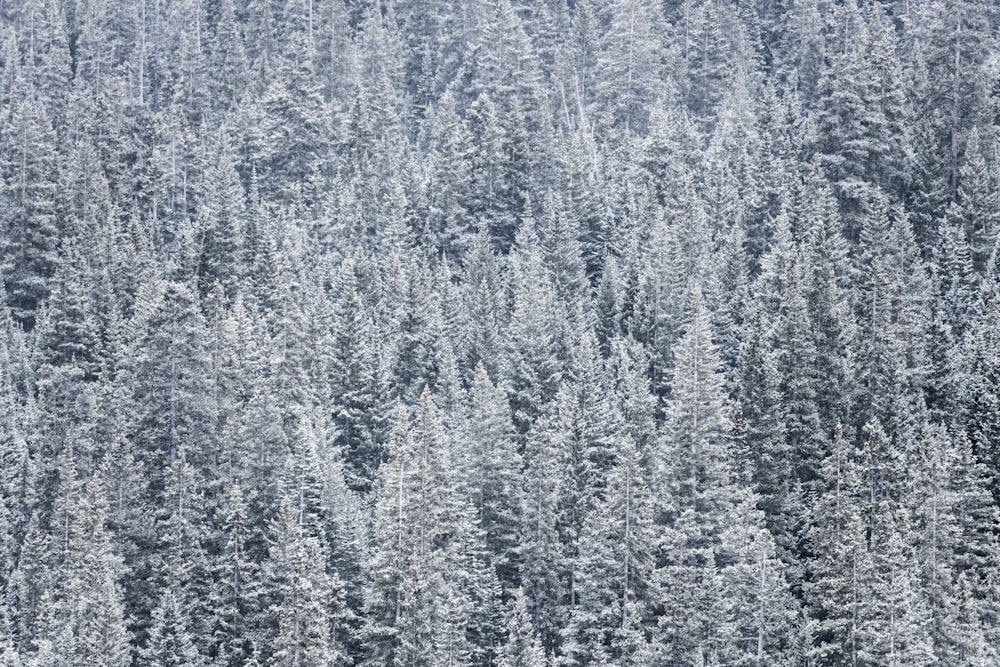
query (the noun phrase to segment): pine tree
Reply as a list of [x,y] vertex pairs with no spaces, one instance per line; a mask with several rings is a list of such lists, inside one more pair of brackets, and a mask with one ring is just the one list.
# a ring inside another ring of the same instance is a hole
[[21,49],[25,61],[23,67],[32,84],[41,94],[40,98],[55,126],[61,128],[69,111],[67,105],[72,76],[69,28],[66,9],[57,3],[41,1],[27,3],[18,36],[22,42]]
[[777,354],[768,342],[774,335],[766,323],[758,306],[749,323],[750,329],[740,350],[737,386],[739,410],[737,423],[746,461],[739,461],[748,468],[744,475],[750,479],[761,500],[761,508],[765,513],[769,526],[783,549],[789,549],[790,528],[787,524],[793,509],[788,506],[794,487],[780,391],[780,377],[777,365]]
[[214,407],[206,345],[204,321],[195,296],[188,286],[174,282],[159,281],[149,286],[135,325],[139,327],[140,334],[135,341],[135,353],[130,360],[127,377],[136,378],[131,384],[136,415],[133,427],[137,435],[139,459],[147,466],[150,492],[155,495],[162,490],[167,469],[176,458],[177,451],[183,442],[196,468],[213,463],[210,448]]
[[209,45],[209,58],[214,106],[218,111],[225,112],[230,110],[239,100],[240,95],[248,84],[249,65],[237,15],[237,9],[233,0],[221,0],[218,4],[218,15],[214,28],[213,38]]
[[862,253],[858,256],[860,275],[858,280],[855,307],[858,324],[856,354],[858,393],[855,397],[859,428],[872,419],[880,420],[892,436],[900,436],[908,429],[914,429],[914,415],[919,408],[910,389],[919,382],[918,370],[923,366],[923,335],[927,322],[926,297],[928,293],[927,278],[908,220],[898,211],[889,211],[877,200],[869,212],[862,234]]
[[22,663],[18,651],[16,650],[8,616],[5,606],[0,609],[0,666],[5,667],[20,667]]
[[816,351],[811,339],[811,323],[808,318],[808,307],[802,291],[800,272],[797,265],[792,267],[788,285],[779,308],[776,338],[779,389],[784,415],[784,428],[793,476],[793,483],[808,489],[818,478],[818,465],[824,451],[824,436],[821,432],[813,371],[816,363]]
[[504,667],[544,667],[547,663],[536,633],[533,628],[525,594],[523,589],[518,589],[514,599],[514,607],[507,624],[508,630],[508,638],[500,664]]
[[341,268],[339,275],[338,295],[334,305],[331,356],[329,363],[330,390],[333,413],[332,425],[336,428],[336,439],[346,466],[345,473],[350,488],[363,494],[370,492],[379,466],[385,460],[384,443],[387,429],[382,412],[386,403],[385,381],[381,376],[380,360],[375,329],[370,312],[363,302],[359,290],[355,263],[349,258]]
[[337,596],[337,583],[330,580],[324,569],[325,559],[320,541],[310,533],[300,499],[285,498],[279,511],[279,526],[270,563],[273,573],[271,580],[276,583],[276,589],[271,591],[277,598],[276,606],[268,611],[277,618],[277,635],[273,638],[270,652],[272,664],[292,666],[305,664],[321,666],[333,665],[344,659],[341,647],[337,646],[330,634],[330,601]]
[[[4,416],[0,423],[0,511],[0,556],[3,566],[0,570],[0,585],[13,597],[18,563],[38,568],[42,563],[31,563],[18,558],[29,545],[26,534],[32,514],[32,480],[35,475],[31,451],[32,403],[28,400],[31,384],[26,382],[18,367],[25,362],[20,357],[25,354],[23,336],[7,310],[0,322],[0,393],[0,411]],[[17,613],[30,609],[30,601],[22,599],[20,605],[11,605],[6,612],[12,628],[16,628]]]
[[397,412],[391,459],[383,468],[376,514],[375,540],[377,547],[370,565],[373,579],[368,595],[367,659],[374,664],[430,664],[434,652],[450,629],[447,623],[450,596],[461,594],[446,578],[445,552],[455,517],[447,515],[453,488],[447,479],[449,458],[442,424],[430,395],[425,391],[421,397],[413,423],[402,407]]
[[562,476],[559,472],[566,466],[563,454],[556,445],[558,424],[556,411],[552,409],[534,422],[525,441],[523,458],[525,467],[521,517],[522,521],[518,542],[521,582],[532,618],[536,620],[536,627],[542,647],[548,653],[555,650],[559,642],[559,631],[564,620],[562,605],[565,586],[560,580],[564,567],[562,546],[558,526]]
[[970,243],[974,268],[981,273],[986,267],[1000,232],[1000,221],[997,216],[1000,187],[996,173],[996,162],[991,160],[983,138],[977,128],[973,127],[969,133],[966,157],[959,171],[957,203],[948,209],[948,216],[963,226]]
[[590,285],[586,277],[580,238],[582,232],[577,221],[569,216],[563,200],[559,195],[552,194],[546,199],[545,206],[546,211],[541,231],[546,258],[555,288],[560,301],[573,317],[589,295]]
[[615,441],[621,422],[602,380],[603,368],[593,333],[587,332],[582,337],[574,353],[573,364],[553,403],[557,431],[554,444],[560,448],[565,467],[561,473],[562,477],[560,500],[560,525],[570,579],[568,584],[571,607],[575,603],[574,580],[581,552],[581,538],[585,520],[598,506],[605,495],[608,474],[617,459]]
[[[717,350],[713,342],[709,315],[703,304],[700,289],[696,286],[693,290],[688,307],[687,326],[675,349],[675,371],[671,385],[672,393],[665,430],[665,445],[670,455],[667,461],[671,467],[669,479],[679,509],[689,507],[710,517],[718,515],[728,501],[724,496],[729,479],[727,450],[731,427]],[[705,525],[704,529],[711,532],[718,527]]]
[[467,422],[459,436],[461,445],[456,452],[458,460],[465,461],[468,495],[478,514],[477,522],[484,532],[486,546],[502,583],[511,586],[516,580],[517,565],[518,529],[520,522],[520,501],[518,490],[522,488],[522,460],[515,443],[512,423],[504,389],[493,385],[483,366],[478,365],[469,392]]
[[428,189],[430,196],[425,243],[426,247],[435,249],[450,259],[461,261],[465,255],[474,229],[474,224],[469,215],[470,200],[474,195],[469,189],[471,174],[471,138],[456,109],[456,100],[449,90],[441,98],[435,117],[432,160],[433,168]]
[[[206,494],[203,479],[188,461],[186,447],[181,446],[170,466],[162,496],[158,499],[156,532],[159,542],[147,553],[142,554],[141,567],[148,567],[151,581],[161,592],[169,590],[174,597],[185,620],[185,626],[199,653],[205,653],[212,616],[208,606],[211,586],[211,567],[206,545],[210,538]],[[140,579],[131,583],[140,585],[146,583]]]
[[[940,660],[973,662],[982,654],[976,636],[982,637],[980,610],[986,610],[992,602],[988,584],[980,606],[968,599],[963,591],[973,586],[972,582],[989,580],[993,557],[980,558],[989,551],[993,538],[973,526],[988,525],[996,521],[992,498],[984,482],[982,467],[971,460],[968,439],[963,436],[951,437],[943,427],[926,425],[922,435],[918,491],[914,500],[916,515],[914,557],[925,596],[929,643],[934,656]],[[977,517],[971,522],[965,517]]]
[[906,531],[895,526],[891,518],[882,517],[872,535],[870,549],[875,556],[870,608],[871,618],[862,633],[863,648],[859,653],[859,661],[920,665],[930,665],[935,661],[927,628],[927,607],[917,587],[915,572],[902,536]]
[[[671,402],[668,406],[661,463],[663,480],[655,515],[663,527],[657,544],[655,578],[660,601],[657,642],[662,661],[695,661],[764,659],[765,651],[777,664],[794,658],[794,638],[789,620],[760,613],[761,605],[766,609],[770,600],[790,600],[785,575],[775,555],[773,540],[762,526],[763,517],[753,509],[754,498],[739,486],[729,451],[733,437],[720,363],[711,335],[710,316],[701,302],[700,290],[695,285],[690,302],[687,328],[677,344]],[[756,644],[747,641],[747,631],[752,631]],[[789,611],[790,602],[778,605]]]
[[684,258],[677,234],[676,226],[669,225],[659,216],[652,231],[649,250],[640,267],[639,283],[629,327],[631,336],[651,349],[651,372],[653,391],[659,396],[668,395],[670,374],[674,363],[672,351],[676,344],[685,322],[684,306],[689,292],[688,281],[691,277],[684,265]]
[[595,328],[602,355],[606,357],[610,355],[612,342],[622,334],[622,328],[623,288],[621,284],[621,277],[617,261],[613,255],[608,255],[605,259],[595,299]]
[[796,208],[802,235],[802,284],[812,328],[816,355],[816,372],[814,378],[816,390],[816,404],[819,411],[821,431],[828,438],[832,436],[836,424],[846,422],[853,390],[852,368],[849,363],[848,347],[854,333],[849,300],[851,285],[847,242],[842,233],[842,223],[827,182],[813,166],[806,173]]
[[856,454],[838,427],[830,454],[823,462],[822,475],[824,485],[814,509],[815,521],[810,533],[812,556],[805,591],[813,619],[811,658],[821,665],[858,664],[860,638],[869,596],[866,586],[871,566],[867,553],[865,528],[860,495],[863,491]]
[[148,645],[141,653],[143,663],[152,667],[197,667],[202,664],[188,626],[188,621],[181,608],[181,604],[176,595],[169,588],[164,591],[156,608],[153,612],[152,623]]
[[[994,254],[982,283],[964,353],[970,386],[962,397],[965,429],[974,448],[977,458],[988,466],[995,466],[999,458],[994,445],[992,416],[1000,409],[1000,396],[996,366],[996,356],[993,333],[1000,324],[996,319],[996,304],[999,296],[997,279],[1000,275]],[[1000,498],[1000,487],[995,479],[990,485],[995,498]]]
[[119,582],[123,570],[121,559],[115,552],[105,525],[107,518],[107,501],[101,476],[95,475],[88,483],[82,495],[75,525],[72,529],[71,560],[68,569],[69,579],[65,583],[70,616],[69,621],[75,640],[75,651],[70,662],[115,667],[128,664],[130,657],[129,637],[126,630],[121,588]]
[[653,595],[652,572],[655,539],[652,526],[653,504],[648,482],[649,471],[644,468],[634,444],[626,438],[617,464],[610,474],[605,500],[585,521],[580,541],[581,561],[575,595],[579,600],[572,609],[563,650],[569,664],[599,664],[610,661],[622,664],[645,664],[650,658],[649,636],[655,599]]
[[302,27],[303,16],[299,16],[289,24],[298,27],[282,37],[284,41],[282,51],[275,60],[273,76],[261,103],[264,113],[264,143],[260,154],[256,156],[261,182],[268,183],[269,199],[289,204],[299,199],[306,204],[315,203],[323,186],[326,169],[329,120],[319,85],[314,75],[312,51]]
[[[44,352],[42,385],[46,394],[51,391],[57,396],[63,382],[79,390],[81,380],[94,380],[99,361],[100,323],[95,313],[91,295],[95,287],[95,279],[78,243],[70,241],[64,243],[58,267],[51,283],[52,287],[50,297],[40,321],[41,329],[38,333],[45,339],[40,347]],[[57,401],[53,408],[59,406],[61,402]]]
[[59,176],[55,138],[48,115],[40,102],[32,96],[26,96],[10,107],[3,132],[7,139],[2,161],[4,214],[3,218],[4,240],[0,253],[8,304],[15,318],[29,330],[34,325],[36,309],[49,293],[48,281],[53,275],[57,262],[56,254],[61,226],[55,208]]
[[212,605],[215,619],[212,631],[213,655],[218,663],[227,667],[244,664],[254,653],[251,631],[256,621],[254,616],[259,613],[259,564],[254,561],[250,549],[250,528],[247,524],[248,511],[239,482],[233,482],[228,492],[224,530],[226,542],[213,574]]
[[[922,150],[938,157],[930,158],[940,166],[936,176],[944,182],[945,201],[952,200],[958,185],[962,161],[970,128],[979,122],[984,112],[987,93],[982,72],[984,65],[983,54],[990,49],[993,41],[989,26],[990,6],[979,0],[964,0],[954,5],[931,3],[917,14],[913,33],[915,38],[923,41],[918,52],[920,59],[920,104],[916,110],[917,130],[920,136]],[[932,106],[930,100],[941,101]]]
[[471,137],[475,150],[471,152],[470,161],[471,200],[469,206],[471,215],[483,219],[482,226],[488,231],[491,241],[500,252],[507,253],[515,240],[518,216],[531,214],[530,207],[524,198],[531,193],[517,190],[515,184],[511,182],[509,158],[513,151],[512,140],[507,134],[501,123],[495,102],[487,92],[483,92],[470,104],[466,114],[467,134]]
[[562,342],[563,332],[559,330],[558,304],[552,279],[542,262],[539,242],[531,219],[526,219],[522,224],[511,260],[511,288],[513,304],[503,374],[509,381],[513,419],[519,435],[523,436],[543,411],[546,404],[554,398],[562,370]]
[[679,19],[674,27],[676,38],[680,43],[678,56],[682,70],[681,80],[682,94],[688,108],[694,116],[709,124],[719,104],[733,70],[741,60],[734,44],[738,37],[733,34],[728,41],[726,33],[737,33],[740,25],[734,21],[735,17],[727,14],[720,5],[694,0],[687,0],[681,3]]
[[486,532],[480,527],[474,506],[465,498],[452,498],[450,542],[444,556],[444,578],[448,591],[441,620],[442,626],[436,631],[435,644],[439,660],[448,664],[493,664],[500,653],[503,636],[501,626],[503,617],[502,590],[488,545]]
[[642,137],[648,128],[650,109],[661,91],[661,80],[658,36],[662,27],[660,9],[653,4],[642,0],[622,0],[602,8],[591,8],[589,14],[600,16],[600,25],[605,26],[599,37],[599,50],[596,57],[596,76],[593,90],[583,91],[583,102],[597,127],[612,131],[634,132]]
[[200,293],[205,296],[217,282],[222,286],[229,299],[235,295],[243,270],[244,250],[241,243],[245,237],[242,225],[245,197],[228,140],[224,137],[219,141],[217,149],[218,157],[206,170],[205,201],[200,208],[202,219],[199,225],[200,239],[200,253],[198,271]]
[[464,266],[463,302],[466,333],[464,343],[465,369],[473,369],[481,362],[492,378],[496,376],[502,357],[505,329],[502,325],[505,319],[506,309],[502,292],[504,286],[500,276],[499,258],[495,254],[485,233],[481,230],[474,239]]

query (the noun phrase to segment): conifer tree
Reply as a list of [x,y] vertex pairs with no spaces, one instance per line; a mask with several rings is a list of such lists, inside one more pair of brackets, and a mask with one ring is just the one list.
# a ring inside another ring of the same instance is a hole
[[256,626],[260,597],[259,566],[249,551],[251,527],[247,525],[248,511],[239,482],[233,482],[228,492],[224,529],[226,542],[216,566],[219,570],[213,573],[212,605],[214,612],[214,626],[212,630],[212,654],[219,664],[227,666],[241,665],[254,654],[251,631]]
[[963,226],[970,241],[973,264],[976,270],[982,272],[985,268],[995,245],[1000,228],[996,212],[998,208],[996,200],[998,196],[997,170],[996,163],[991,161],[982,136],[975,126],[969,132],[965,162],[960,169],[956,205],[949,207],[948,216]]
[[[671,455],[666,460],[671,469],[668,482],[681,507],[691,507],[712,516],[723,509],[727,500],[724,495],[730,472],[727,468],[727,452],[730,433],[730,422],[717,350],[713,342],[709,316],[702,301],[700,289],[695,286],[690,297],[686,328],[675,349],[675,373],[671,384],[672,396],[668,409],[665,433],[665,446]],[[716,527],[704,526],[710,532]]]
[[280,523],[275,538],[276,542],[269,565],[272,570],[271,581],[276,583],[275,606],[267,611],[277,619],[277,633],[272,640],[270,659],[275,665],[333,665],[344,659],[343,648],[337,645],[331,634],[330,606],[337,599],[338,586],[325,572],[325,560],[321,542],[309,532],[308,518],[302,505],[300,498],[283,498],[278,518]]
[[218,15],[215,22],[213,38],[209,45],[209,61],[210,65],[213,103],[216,109],[222,112],[228,111],[239,101],[239,97],[248,84],[249,67],[244,41],[239,23],[235,3],[231,0],[221,0],[217,10]]
[[68,565],[68,580],[65,584],[70,616],[69,620],[74,636],[76,649],[69,661],[110,667],[127,664],[130,657],[129,637],[126,630],[121,588],[119,582],[122,572],[121,558],[115,552],[105,525],[107,518],[107,503],[102,477],[96,474],[88,483],[79,500],[80,506],[76,525],[72,527],[71,561]]
[[332,425],[336,428],[336,440],[345,462],[347,482],[352,489],[364,494],[370,491],[378,468],[385,458],[386,421],[382,413],[386,404],[385,385],[382,377],[374,328],[370,312],[363,302],[359,291],[355,263],[349,258],[339,271],[338,293],[334,306],[329,367],[331,401],[333,405]]
[[650,108],[661,91],[659,44],[658,36],[662,28],[661,10],[652,3],[641,0],[621,0],[605,7],[591,9],[591,15],[598,15],[603,29],[599,37],[594,90],[585,91],[584,105],[593,105],[593,111],[588,110],[595,124],[610,131],[634,132],[642,136],[648,128]]
[[542,667],[547,664],[540,644],[532,625],[524,590],[519,588],[514,598],[514,606],[508,622],[507,641],[500,664],[504,667]]
[[851,288],[847,241],[842,234],[842,224],[828,185],[813,165],[806,172],[796,208],[802,235],[802,286],[812,327],[816,356],[816,404],[819,411],[821,432],[830,439],[837,423],[845,423],[853,390],[851,369],[848,353],[854,332],[849,297]]
[[809,655],[820,665],[853,664],[858,661],[860,637],[868,595],[865,585],[872,566],[868,558],[860,495],[862,490],[856,453],[839,428],[835,435],[830,455],[822,462],[823,487],[814,511],[816,518],[810,537],[813,560],[809,568],[814,572],[805,588],[811,611],[814,615],[812,632],[814,639]]
[[997,10],[989,0],[783,0],[724,2],[705,0],[379,0],[28,0],[3,5],[0,44],[0,665],[373,666],[707,665],[849,667],[1000,664],[1000,348]]
[[143,663],[154,667],[196,667],[202,663],[187,625],[188,621],[175,594],[168,588],[163,593],[153,613],[151,630],[147,647],[142,652]]
[[242,246],[245,236],[242,226],[245,204],[245,197],[228,140],[224,138],[218,142],[217,157],[206,171],[205,201],[200,208],[202,219],[200,226],[199,286],[202,296],[206,295],[216,283],[220,283],[229,299],[234,296],[243,271],[244,250]]
[[478,513],[477,523],[483,531],[487,550],[503,584],[512,585],[516,579],[520,502],[519,491],[522,487],[522,458],[516,446],[509,407],[503,388],[494,386],[481,364],[476,370],[469,393],[467,422],[459,435],[458,459],[466,461],[468,497]]
[[504,284],[500,275],[500,262],[493,249],[486,234],[481,229],[474,238],[463,269],[464,279],[462,287],[462,294],[464,325],[464,360],[463,367],[467,372],[479,363],[484,365],[491,378],[497,375],[502,358],[505,329],[502,325],[507,313],[507,305],[503,296]]
[[558,474],[565,464],[562,452],[556,445],[558,422],[553,408],[532,424],[524,445],[524,463],[525,467],[521,530],[519,534],[519,549],[521,582],[532,618],[537,620],[537,630],[541,644],[546,653],[554,651],[559,642],[559,630],[564,619],[562,607],[564,588],[560,579],[564,566],[558,525],[562,475]]
[[642,664],[650,660],[649,637],[655,600],[652,584],[652,570],[655,539],[652,526],[653,506],[648,483],[649,473],[643,466],[634,444],[626,438],[616,467],[611,472],[605,499],[585,522],[580,540],[581,564],[575,595],[579,600],[572,609],[563,650],[570,664],[598,664],[611,661],[627,664]]
[[264,145],[260,147],[260,154],[255,156],[262,182],[268,183],[268,199],[289,205],[299,199],[304,203],[315,203],[323,185],[326,168],[329,120],[319,85],[314,75],[313,54],[305,32],[306,8],[300,2],[289,2],[288,34],[282,35],[282,48],[274,62],[274,71],[261,103],[264,113]]
[[59,168],[55,143],[56,139],[47,113],[36,97],[22,92],[21,97],[8,109],[3,134],[8,138],[2,160],[4,214],[3,218],[4,240],[0,253],[8,304],[15,318],[29,330],[34,325],[36,309],[49,293],[49,281],[56,267],[60,225],[55,208],[56,195],[59,181]]
[[[952,6],[936,3],[929,5],[917,16],[914,37],[925,41],[919,51],[922,61],[920,105],[916,111],[917,127],[922,147],[939,165],[938,177],[943,181],[946,202],[952,199],[958,184],[968,133],[984,112],[987,95],[982,74],[983,54],[990,49],[993,38],[989,32],[989,4],[976,0],[964,0]],[[944,101],[939,107],[929,107],[931,99]]]
[[147,466],[151,494],[162,491],[167,470],[182,445],[186,447],[193,465],[199,466],[211,463],[210,426],[214,410],[208,361],[206,352],[204,322],[195,295],[187,285],[174,282],[159,281],[148,287],[136,323],[142,334],[135,341],[137,352],[130,361],[129,377],[134,377],[133,397],[136,413],[133,427],[138,438],[140,461]]
[[511,260],[511,287],[513,304],[503,372],[509,378],[513,419],[519,434],[523,436],[543,411],[546,404],[553,399],[562,373],[562,356],[563,332],[558,328],[561,321],[556,315],[559,306],[550,274],[543,265],[538,238],[530,218],[523,221]]
[[[794,640],[789,621],[752,613],[775,598],[789,600],[785,577],[775,556],[773,540],[762,526],[762,518],[752,507],[754,500],[738,483],[727,452],[732,446],[732,430],[718,355],[711,338],[710,317],[701,301],[700,289],[695,285],[690,302],[687,328],[677,345],[674,377],[661,457],[663,481],[655,514],[664,527],[657,544],[655,578],[660,605],[656,651],[666,660],[701,661],[762,658],[765,645],[776,662],[793,659]],[[746,638],[747,629],[753,629],[758,644],[751,647]],[[758,579],[748,574],[756,570]]]
[[376,515],[376,550],[371,566],[374,581],[369,596],[368,660],[382,664],[426,664],[450,631],[448,610],[454,596],[468,595],[448,580],[445,553],[456,517],[447,515],[454,490],[447,480],[449,455],[441,422],[430,394],[424,391],[412,424],[404,409],[397,410],[391,460],[384,466]]

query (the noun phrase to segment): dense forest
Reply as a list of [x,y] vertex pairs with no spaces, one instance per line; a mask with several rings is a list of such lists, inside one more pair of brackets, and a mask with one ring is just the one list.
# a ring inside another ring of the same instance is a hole
[[0,658],[2,667],[483,666],[988,667],[1000,662],[1000,7],[995,0],[3,0],[0,5]]

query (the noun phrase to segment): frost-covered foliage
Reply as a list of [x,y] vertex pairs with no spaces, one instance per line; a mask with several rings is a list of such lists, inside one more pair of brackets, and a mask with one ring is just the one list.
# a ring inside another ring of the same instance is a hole
[[1000,12],[991,0],[17,0],[0,3],[0,659],[3,667],[483,666],[846,667],[1000,665]]

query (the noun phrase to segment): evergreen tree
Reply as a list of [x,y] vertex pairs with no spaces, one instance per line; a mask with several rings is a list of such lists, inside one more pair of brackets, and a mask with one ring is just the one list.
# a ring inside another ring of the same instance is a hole
[[242,244],[245,235],[241,227],[244,216],[244,191],[234,164],[234,159],[227,140],[219,141],[217,161],[206,170],[205,201],[199,209],[203,219],[200,225],[199,287],[202,295],[206,295],[216,283],[220,284],[229,298],[234,297],[243,269],[244,250]]
[[849,349],[854,333],[854,321],[850,313],[851,274],[847,242],[842,233],[842,222],[838,215],[827,183],[813,167],[806,172],[797,207],[802,233],[802,282],[816,350],[816,372],[814,379],[816,390],[816,406],[819,411],[821,432],[828,438],[832,437],[836,424],[846,422],[853,390],[852,368],[850,364]]
[[260,593],[259,566],[249,551],[251,527],[247,525],[248,512],[239,483],[234,481],[228,491],[224,529],[226,542],[217,564],[218,571],[213,573],[212,605],[215,619],[212,634],[213,647],[212,653],[218,663],[229,667],[242,664],[254,654],[251,631],[255,624]]
[[153,614],[148,647],[141,653],[142,663],[153,667],[196,667],[202,663],[195,646],[187,625],[187,621],[176,595],[168,588],[164,592]]
[[960,169],[956,204],[948,208],[948,216],[963,226],[970,243],[974,268],[980,272],[984,270],[997,240],[998,228],[996,200],[999,192],[996,171],[996,163],[992,161],[984,140],[975,126],[970,130],[965,161]]
[[514,599],[514,607],[508,622],[508,638],[500,664],[504,667],[544,667],[546,660],[536,634],[533,629],[525,595],[523,589],[519,589]]
[[588,518],[583,527],[580,550],[582,559],[575,595],[579,600],[572,610],[563,651],[571,664],[599,664],[610,661],[622,664],[646,664],[650,659],[649,637],[655,601],[652,584],[654,541],[652,525],[652,499],[648,484],[649,472],[644,468],[634,444],[626,438],[618,463],[611,473],[605,500]]
[[26,95],[8,108],[3,131],[6,147],[2,158],[4,214],[3,218],[4,242],[1,249],[2,275],[7,291],[7,303],[16,319],[28,329],[34,325],[36,309],[50,292],[49,281],[56,267],[60,228],[55,206],[59,181],[59,167],[55,143],[56,139],[50,120],[42,104],[33,96]]
[[662,90],[659,53],[661,46],[657,38],[662,28],[660,9],[652,3],[641,0],[623,0],[601,8],[588,8],[591,16],[597,16],[603,29],[598,39],[598,49],[596,57],[594,89],[583,91],[585,107],[598,127],[644,135],[648,127],[650,108]]
[[94,476],[88,484],[80,499],[76,523],[72,530],[71,560],[68,569],[68,580],[65,584],[70,616],[69,620],[75,640],[75,652],[69,661],[110,667],[128,664],[130,657],[129,637],[126,630],[121,588],[118,581],[122,574],[122,561],[115,552],[105,525],[107,518],[107,502],[101,476]]
[[402,409],[398,411],[393,441],[392,459],[384,466],[376,515],[375,541],[378,547],[371,564],[373,582],[369,595],[368,659],[379,664],[429,664],[443,642],[452,644],[451,651],[464,651],[448,639],[457,618],[448,613],[457,596],[468,595],[448,580],[445,553],[457,516],[446,514],[451,504],[449,496],[455,491],[447,481],[449,454],[436,408],[429,394],[424,391],[413,423]]
[[[786,613],[793,613],[784,573],[775,555],[773,540],[762,526],[762,518],[751,508],[755,500],[738,484],[727,452],[733,437],[718,355],[711,338],[710,320],[695,286],[689,307],[688,326],[677,345],[671,402],[668,408],[662,459],[664,483],[656,512],[664,527],[657,545],[655,578],[660,602],[657,652],[662,662],[764,659],[766,653],[778,664],[795,659],[792,626],[788,619],[759,613],[774,599],[787,601],[780,605]],[[747,632],[752,630],[756,644],[747,641]]]
[[337,582],[331,581],[324,568],[325,559],[320,541],[310,533],[307,516],[302,505],[302,489],[298,489],[298,499],[285,497],[279,512],[280,525],[275,536],[275,544],[269,565],[273,573],[269,580],[277,584],[272,592],[277,599],[276,606],[268,611],[277,618],[277,633],[272,641],[270,661],[277,665],[333,665],[344,659],[342,649],[331,636],[330,602],[337,597]]
[[382,413],[386,404],[385,381],[381,376],[381,366],[376,335],[371,316],[360,296],[354,261],[347,260],[339,273],[339,293],[334,305],[331,356],[329,363],[330,391],[333,413],[332,425],[336,428],[336,439],[345,462],[347,482],[352,489],[364,494],[370,491],[378,468],[385,458],[386,419]]
[[494,386],[481,364],[476,370],[469,393],[467,422],[460,435],[462,445],[468,449],[457,449],[459,460],[465,461],[469,497],[478,514],[478,525],[482,528],[487,547],[501,582],[510,586],[516,581],[520,500],[518,491],[522,488],[522,459],[516,447],[509,407],[503,388]]
[[319,85],[314,75],[313,55],[306,35],[303,31],[305,19],[302,3],[292,2],[290,13],[297,17],[289,22],[291,29],[283,37],[283,49],[275,59],[273,75],[260,103],[264,114],[263,144],[258,155],[254,155],[262,182],[268,184],[268,199],[288,204],[301,200],[305,203],[315,203],[323,185],[326,168],[329,121]]
[[562,332],[558,328],[561,321],[557,316],[559,306],[550,274],[542,264],[539,241],[531,220],[527,219],[522,224],[511,260],[511,286],[513,305],[510,318],[508,346],[503,373],[510,381],[511,403],[514,423],[520,435],[524,435],[554,397],[562,370]]
[[537,620],[537,630],[542,647],[546,653],[552,653],[559,644],[559,631],[564,620],[563,599],[564,588],[560,580],[564,566],[558,523],[562,476],[558,474],[565,464],[562,453],[556,445],[557,414],[552,410],[540,417],[531,427],[524,446],[524,462],[525,466],[521,529],[519,533],[519,553],[521,564],[521,582],[532,618]]
[[810,534],[811,550],[814,555],[805,589],[813,615],[813,644],[809,655],[820,664],[857,664],[861,631],[869,598],[865,585],[871,566],[867,553],[864,521],[859,494],[863,492],[858,470],[857,455],[838,427],[830,454],[822,464],[823,487],[814,510],[816,519]]
[[[936,167],[935,177],[941,180],[946,202],[952,200],[959,181],[961,165],[971,127],[977,123],[986,109],[987,92],[982,74],[984,65],[983,54],[992,48],[993,37],[990,32],[990,9],[987,3],[976,0],[964,0],[953,6],[933,2],[917,15],[913,32],[914,38],[923,41],[916,51],[921,59],[921,67],[916,72],[921,89],[918,98],[920,102],[916,110],[917,128],[921,141],[921,148]],[[930,100],[941,100],[932,107]]]

